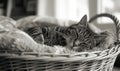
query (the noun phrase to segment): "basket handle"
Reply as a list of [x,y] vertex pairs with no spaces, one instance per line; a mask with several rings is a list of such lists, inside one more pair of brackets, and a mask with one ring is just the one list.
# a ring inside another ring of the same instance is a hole
[[116,32],[116,37],[117,39],[115,43],[116,45],[119,44],[120,44],[120,35],[119,37],[120,33],[119,35],[120,31],[120,25],[119,21],[117,17],[111,14],[107,13],[100,13],[102,14],[98,14],[90,18],[89,23],[90,23],[96,19],[100,17],[108,17],[113,20],[114,24],[115,24]]

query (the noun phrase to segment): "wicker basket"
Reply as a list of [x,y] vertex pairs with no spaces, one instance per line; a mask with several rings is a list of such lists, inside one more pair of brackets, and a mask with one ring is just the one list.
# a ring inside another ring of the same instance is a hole
[[[118,54],[119,54],[120,50],[120,46],[118,38],[119,38],[118,34],[119,30],[119,23],[116,18],[116,21],[114,21],[116,25],[117,33],[117,42],[114,44],[117,44],[110,49],[107,49],[103,51],[86,52],[81,52],[74,54],[56,54],[44,53],[44,54],[29,52],[20,52],[22,53],[16,52],[12,52],[0,51],[0,71],[73,71],[77,70],[82,71],[112,71],[114,63]],[[112,15],[111,16],[114,18]],[[107,17],[109,17],[108,15]]]

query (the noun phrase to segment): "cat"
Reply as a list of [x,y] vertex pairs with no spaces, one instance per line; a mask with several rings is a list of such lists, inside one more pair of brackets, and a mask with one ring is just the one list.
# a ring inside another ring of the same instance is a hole
[[[89,26],[89,22],[87,22],[87,16],[85,16],[87,15],[83,16],[81,20],[77,24],[73,24],[67,27],[65,26],[54,25],[54,24],[47,22],[48,23],[44,22],[40,23],[38,22],[34,22],[36,25],[36,23],[39,24],[41,24],[30,28],[27,28],[26,32],[31,36],[32,36],[34,40],[35,40],[39,43],[40,40],[38,39],[42,37],[43,39],[43,43],[50,46],[59,45],[64,46],[68,48],[79,52],[89,50],[95,48],[93,47],[98,47],[102,48],[100,47],[104,48],[104,45],[101,43],[105,43],[104,44],[108,42],[109,39],[112,40],[112,38],[108,38],[110,34],[108,33],[110,32],[103,31],[99,33],[94,32]],[[110,45],[106,45],[105,48],[109,46]],[[48,24],[53,24],[51,25],[46,25]],[[44,25],[41,25],[42,24]]]
[[[79,52],[84,50],[93,49],[91,48],[96,47],[96,44],[100,42],[95,42],[99,40],[100,41],[104,39],[105,39],[106,36],[102,36],[101,38],[101,35],[95,33],[89,28],[87,20],[87,16],[85,16],[87,15],[83,16],[81,20],[76,24],[71,25],[67,27],[63,26],[53,25],[55,26],[51,25],[53,26],[48,25],[50,26],[38,26],[30,28],[27,31],[29,35],[30,35],[36,40],[35,38],[39,38],[40,36],[38,35],[42,34],[44,38],[44,44],[51,46],[58,45],[64,46],[70,49],[72,49],[76,51],[80,51]],[[38,23],[37,21],[36,23]]]
[[[114,43],[114,38],[113,34],[106,30],[93,29],[95,30],[99,30],[101,32],[96,32],[91,29],[93,27],[90,27],[89,23],[91,22],[87,22],[87,16],[85,15],[86,16],[82,16],[84,17],[80,20],[81,21],[76,24],[71,25],[69,28],[75,29],[77,33],[77,39],[74,40],[74,37],[70,38],[71,36],[72,35],[67,36],[69,35],[65,35],[65,34],[60,32],[61,35],[65,38],[68,45],[66,46],[71,47],[72,45],[72,49],[79,52],[93,49],[97,47],[97,50],[103,50],[109,48],[110,45]],[[96,17],[95,15],[94,17]]]

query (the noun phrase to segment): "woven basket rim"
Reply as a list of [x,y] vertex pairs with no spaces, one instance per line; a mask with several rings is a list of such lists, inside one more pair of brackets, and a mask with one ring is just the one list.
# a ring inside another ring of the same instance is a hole
[[15,59],[13,58],[17,59],[32,60],[37,60],[52,61],[58,61],[63,62],[67,62],[71,61],[69,62],[74,61],[83,61],[98,60],[102,60],[108,58],[114,57],[118,55],[120,52],[120,45],[115,45],[117,46],[111,49],[109,49],[102,51],[87,52],[80,52],[76,54],[55,54],[51,53],[53,54],[47,53],[41,53],[43,54],[32,52],[22,52],[17,54],[13,53],[5,52],[7,53],[1,53],[0,56],[4,56],[4,57],[12,59],[11,58]]

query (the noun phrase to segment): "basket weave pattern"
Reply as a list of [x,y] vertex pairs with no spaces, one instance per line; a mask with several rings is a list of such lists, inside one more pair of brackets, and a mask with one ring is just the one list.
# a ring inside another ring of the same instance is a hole
[[16,71],[25,71],[23,70],[28,71],[70,71],[74,70],[87,71],[112,71],[113,65],[117,56],[119,52],[118,49],[119,51],[119,46],[115,47],[115,48],[110,50],[106,50],[101,52],[98,51],[90,53],[86,52],[78,53],[80,54],[68,55],[69,54],[61,55],[46,54],[42,54],[27,52],[25,52],[21,54],[14,54],[6,53],[2,54],[1,52],[0,59],[0,70],[9,71],[9,70]]
[[115,19],[114,22],[116,26],[116,28],[117,42],[115,46],[112,46],[112,48],[101,51],[87,52],[82,52],[71,54],[60,54],[46,53],[24,52],[7,51],[5,51],[1,50],[0,53],[0,71],[76,71],[74,70],[83,71],[112,71],[114,64],[115,61],[117,56],[120,52],[119,35],[119,31],[120,33],[119,27],[120,29],[119,23],[116,19],[116,18],[111,15],[106,16],[108,17],[111,16]]

